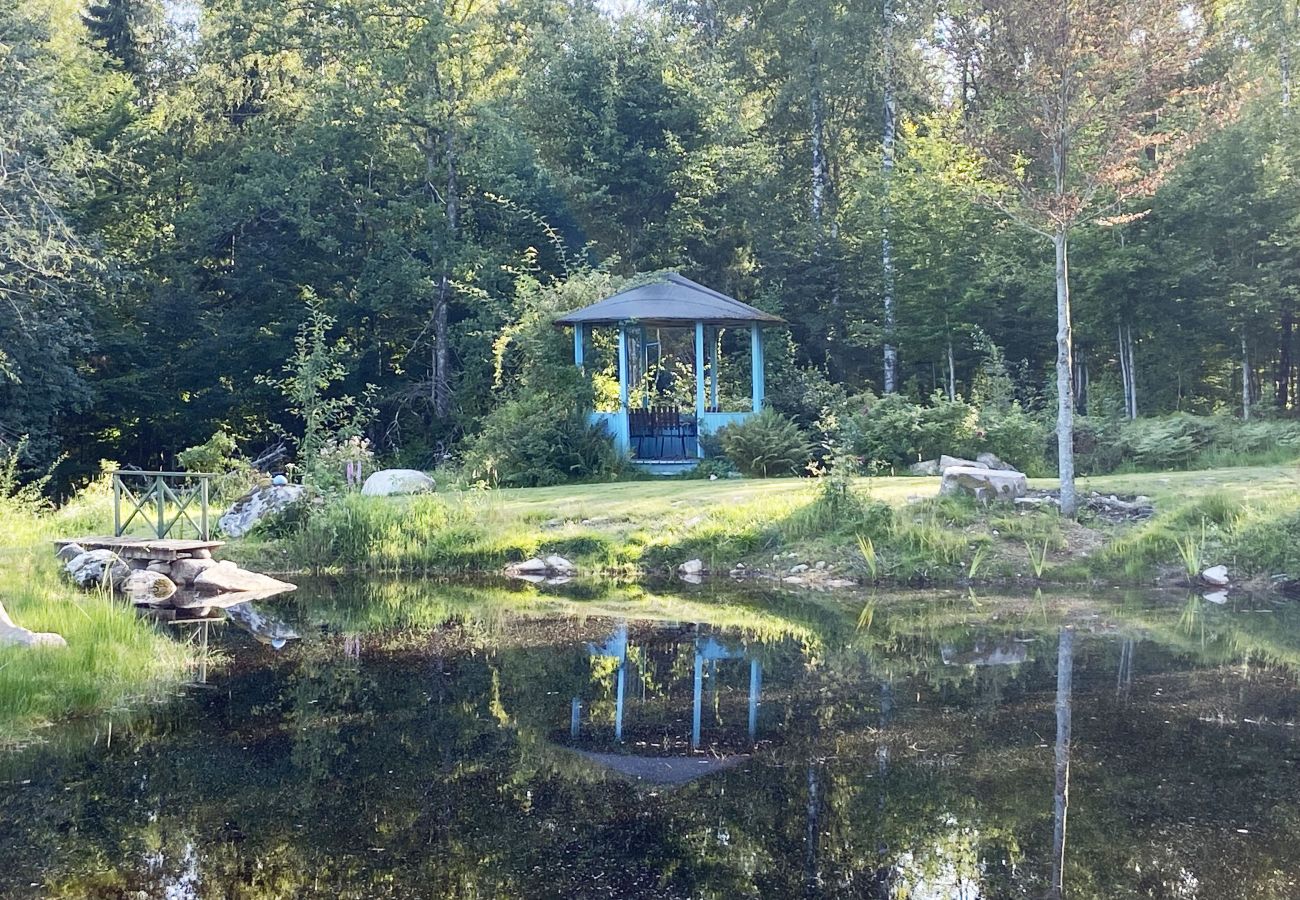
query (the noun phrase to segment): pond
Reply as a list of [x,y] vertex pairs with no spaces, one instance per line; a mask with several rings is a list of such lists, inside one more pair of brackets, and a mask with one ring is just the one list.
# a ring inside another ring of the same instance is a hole
[[568,586],[560,590],[393,582],[316,583],[263,606],[256,636],[231,624],[211,630],[212,667],[166,707],[59,730],[46,743],[0,759],[0,897],[746,897],[1011,898],[1066,897],[1256,898],[1300,896],[1298,736],[1300,616],[1287,602],[1258,599],[1222,605],[1163,595],[984,597],[958,593],[839,598],[705,587],[686,593],[640,587]]

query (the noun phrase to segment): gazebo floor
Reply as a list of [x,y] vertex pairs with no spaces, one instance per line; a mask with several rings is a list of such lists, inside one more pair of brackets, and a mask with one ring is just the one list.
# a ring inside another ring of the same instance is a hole
[[700,460],[695,458],[685,459],[634,459],[632,462],[635,467],[650,474],[668,476],[679,474],[692,470],[699,464]]

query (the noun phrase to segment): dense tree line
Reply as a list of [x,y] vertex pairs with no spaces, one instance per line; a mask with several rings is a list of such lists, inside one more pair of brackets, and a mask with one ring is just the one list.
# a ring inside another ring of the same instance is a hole
[[[494,383],[493,341],[521,315],[520,274],[543,280],[593,266],[620,276],[669,267],[790,320],[790,341],[773,338],[771,402],[806,420],[836,391],[969,394],[997,347],[1023,404],[1051,415],[1057,397],[1058,327],[1051,247],[1019,226],[1027,219],[1050,234],[1069,204],[1072,407],[1094,416],[1230,409],[1239,415],[1292,414],[1298,403],[1296,345],[1300,138],[1293,109],[1292,52],[1300,26],[1294,0],[1222,0],[1190,5],[1125,0],[1130,31],[1197,45],[1156,102],[1128,104],[1115,134],[1085,127],[1087,141],[1126,141],[1138,161],[1097,154],[1096,178],[1009,219],[987,181],[995,154],[1020,175],[1030,111],[1010,104],[1027,73],[998,63],[1056,34],[1041,24],[1070,2],[927,3],[922,0],[649,0],[615,12],[589,0],[205,0],[191,4],[138,0],[0,0],[0,440],[25,444],[32,467],[68,453],[67,478],[92,470],[100,458],[158,466],[223,426],[255,448],[292,424],[276,381],[317,298],[349,351],[339,391],[360,397],[373,384],[372,439],[413,465],[431,465],[458,449],[511,388]],[[1130,97],[1124,71],[1082,67],[1099,98]],[[1184,100],[1215,96],[1213,112]]]

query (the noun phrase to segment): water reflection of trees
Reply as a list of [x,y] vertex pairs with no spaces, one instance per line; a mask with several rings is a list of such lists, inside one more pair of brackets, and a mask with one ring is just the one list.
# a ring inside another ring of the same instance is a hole
[[[1050,889],[1066,830],[1058,761],[1061,696],[1073,714],[1068,843],[1061,874],[1069,897],[1109,897],[1136,884],[1157,897],[1190,871],[1210,896],[1270,896],[1272,872],[1286,870],[1288,848],[1265,838],[1232,844],[1235,872],[1206,864],[1203,846],[1229,820],[1279,834],[1300,818],[1285,759],[1292,755],[1289,735],[1200,718],[1205,709],[1285,711],[1296,693],[1276,669],[1239,670],[1242,636],[1253,633],[1206,611],[1207,639],[1189,642],[1174,610],[1091,605],[928,597],[923,604],[884,598],[863,628],[856,608],[785,599],[597,595],[578,602],[529,592],[382,590],[357,598],[305,599],[283,610],[310,639],[265,667],[234,667],[222,688],[116,735],[112,748],[46,750],[27,790],[0,794],[0,821],[24,824],[14,846],[53,847],[54,895],[155,889],[167,878],[180,879],[194,847],[209,896],[582,895],[596,885],[613,894],[661,896],[1039,897]],[[680,785],[637,784],[577,750],[616,754],[745,756],[745,763]],[[631,621],[622,654],[594,654],[619,627],[601,614],[641,609],[651,597],[661,622]],[[752,665],[762,669],[760,718],[750,736]],[[624,672],[625,723],[621,742],[614,728],[618,670]],[[706,668],[698,650],[708,639],[736,654]],[[731,627],[753,606],[767,609],[749,628]],[[1179,778],[1217,786],[1215,791],[1168,787]],[[703,714],[697,749],[690,746],[695,709]],[[573,698],[581,708],[578,739],[572,733]]]

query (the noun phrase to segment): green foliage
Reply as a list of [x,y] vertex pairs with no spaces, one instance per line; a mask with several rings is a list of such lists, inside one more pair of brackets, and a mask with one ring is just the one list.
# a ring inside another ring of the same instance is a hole
[[917,461],[937,458],[941,455],[972,457],[982,452],[991,452],[1022,471],[1037,475],[1044,468],[1043,451],[1046,443],[1047,427],[1042,420],[1025,412],[1016,401],[980,408],[960,398],[951,401],[937,392],[926,405],[916,404],[898,393],[878,399],[866,395],[850,402],[843,420],[842,437],[849,452],[898,471]]
[[1214,465],[1244,465],[1256,462],[1278,462],[1293,459],[1300,454],[1300,423],[1288,420],[1262,420],[1245,423],[1225,415],[1204,416],[1176,413],[1167,416],[1140,418],[1136,420],[1081,418],[1076,423],[1076,458],[1080,472],[1101,474],[1127,469],[1145,471],[1210,467]]
[[298,441],[298,462],[310,473],[316,473],[322,466],[322,452],[331,440],[346,439],[358,434],[375,412],[368,405],[371,389],[359,400],[349,395],[331,396],[330,391],[346,374],[344,361],[352,351],[349,343],[341,338],[331,341],[329,334],[337,320],[325,311],[323,302],[309,289],[303,289],[303,297],[307,310],[307,317],[299,328],[294,344],[294,353],[283,367],[284,375],[281,379],[263,378],[264,382],[276,387],[289,402],[289,410],[302,424],[302,433]]
[[795,474],[805,467],[811,456],[810,446],[803,432],[793,420],[773,409],[764,409],[758,414],[720,429],[718,436],[722,451],[728,460],[743,474],[759,477]]
[[520,487],[546,486],[573,480],[605,479],[615,477],[623,470],[624,462],[615,450],[612,438],[602,426],[590,423],[575,394],[539,393],[525,393],[506,401],[487,415],[466,456],[465,467],[472,477],[493,485]]
[[232,471],[240,466],[241,461],[237,455],[237,445],[235,439],[223,429],[219,429],[204,443],[187,448],[176,455],[180,466],[187,471],[218,474]]

